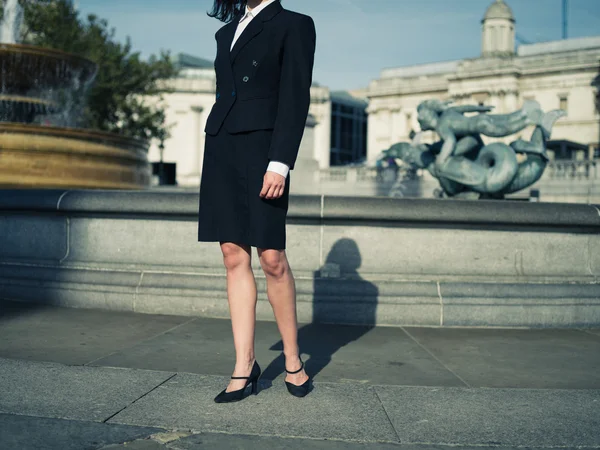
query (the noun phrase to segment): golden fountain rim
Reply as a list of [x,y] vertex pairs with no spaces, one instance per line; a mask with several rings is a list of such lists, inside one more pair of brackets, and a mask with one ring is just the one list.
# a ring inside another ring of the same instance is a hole
[[60,138],[67,138],[84,140],[124,145],[142,150],[147,151],[148,147],[148,142],[137,138],[124,136],[118,134],[103,131],[80,128],[61,127],[7,122],[0,122],[0,134],[10,133],[29,134],[42,135]]
[[7,101],[15,103],[43,104],[44,105],[51,106],[55,103],[49,100],[31,97],[15,95],[8,95],[0,94],[0,101]]
[[68,60],[82,62],[94,67],[94,71],[97,70],[97,64],[91,60],[82,56],[76,54],[50,48],[37,46],[26,44],[14,44],[0,43],[0,55],[4,53],[17,54],[25,54],[38,56],[58,58],[62,60]]

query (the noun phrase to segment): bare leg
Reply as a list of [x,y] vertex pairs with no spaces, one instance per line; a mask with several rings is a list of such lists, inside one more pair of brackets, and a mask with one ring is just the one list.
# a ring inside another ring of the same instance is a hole
[[[267,285],[267,296],[273,309],[278,328],[282,338],[285,360],[285,366],[287,370],[294,371],[300,368],[297,323],[295,281],[284,250],[258,248],[258,253],[261,265],[266,277]],[[298,385],[303,384],[308,378],[307,373],[303,370],[295,374],[286,374],[285,381]]]
[[[255,359],[254,345],[257,292],[255,280],[251,265],[251,249],[248,245],[229,242],[220,242],[227,274],[227,291],[236,357],[236,361],[233,376],[249,376]],[[246,380],[232,379],[227,388],[227,392],[244,388]]]

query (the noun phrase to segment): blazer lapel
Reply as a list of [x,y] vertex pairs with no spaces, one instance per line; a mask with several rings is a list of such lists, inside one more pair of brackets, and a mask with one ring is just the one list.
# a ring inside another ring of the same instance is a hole
[[233,40],[238,23],[241,16],[238,14],[227,26],[222,34],[222,37],[218,43],[221,47],[220,50],[222,50],[224,55],[228,55],[230,52],[231,44]]
[[260,19],[260,14],[252,20],[244,30],[236,42],[231,52],[230,58],[232,63],[234,62],[236,57],[239,53],[241,49],[257,35],[263,30],[263,23]]
[[[217,40],[218,52],[216,63],[216,69],[219,74],[220,84],[221,88],[229,87],[234,85],[232,66],[230,60],[230,49],[236,29],[237,22],[233,21],[227,25],[219,35]],[[224,92],[220,95],[230,95]],[[239,16],[235,19],[239,20]]]
[[[242,48],[263,30],[263,22],[270,20],[283,9],[279,1],[276,1],[265,8],[248,24],[236,42],[231,52],[230,57],[232,64]],[[233,32],[235,35],[235,30],[241,16],[236,18],[235,25]],[[233,34],[229,41],[230,46],[233,39]]]

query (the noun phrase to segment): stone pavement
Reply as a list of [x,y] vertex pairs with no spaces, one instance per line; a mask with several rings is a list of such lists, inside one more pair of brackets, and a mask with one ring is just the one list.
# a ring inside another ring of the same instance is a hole
[[258,322],[256,336],[257,358],[263,369],[260,394],[235,404],[215,404],[212,399],[225,386],[234,364],[231,329],[229,320],[48,307],[37,304],[1,302],[0,315],[0,449],[254,449],[426,449],[600,448],[600,329],[510,329],[371,327],[308,324],[300,326],[300,342],[308,372],[315,377],[315,390],[302,400],[289,396],[283,383],[283,360],[275,322]]

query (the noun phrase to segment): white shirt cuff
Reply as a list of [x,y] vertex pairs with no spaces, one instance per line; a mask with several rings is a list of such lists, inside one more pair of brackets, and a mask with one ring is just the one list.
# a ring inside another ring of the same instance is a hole
[[277,161],[270,161],[267,168],[267,171],[273,171],[285,177],[287,177],[287,175],[289,171],[289,166],[284,163]]

